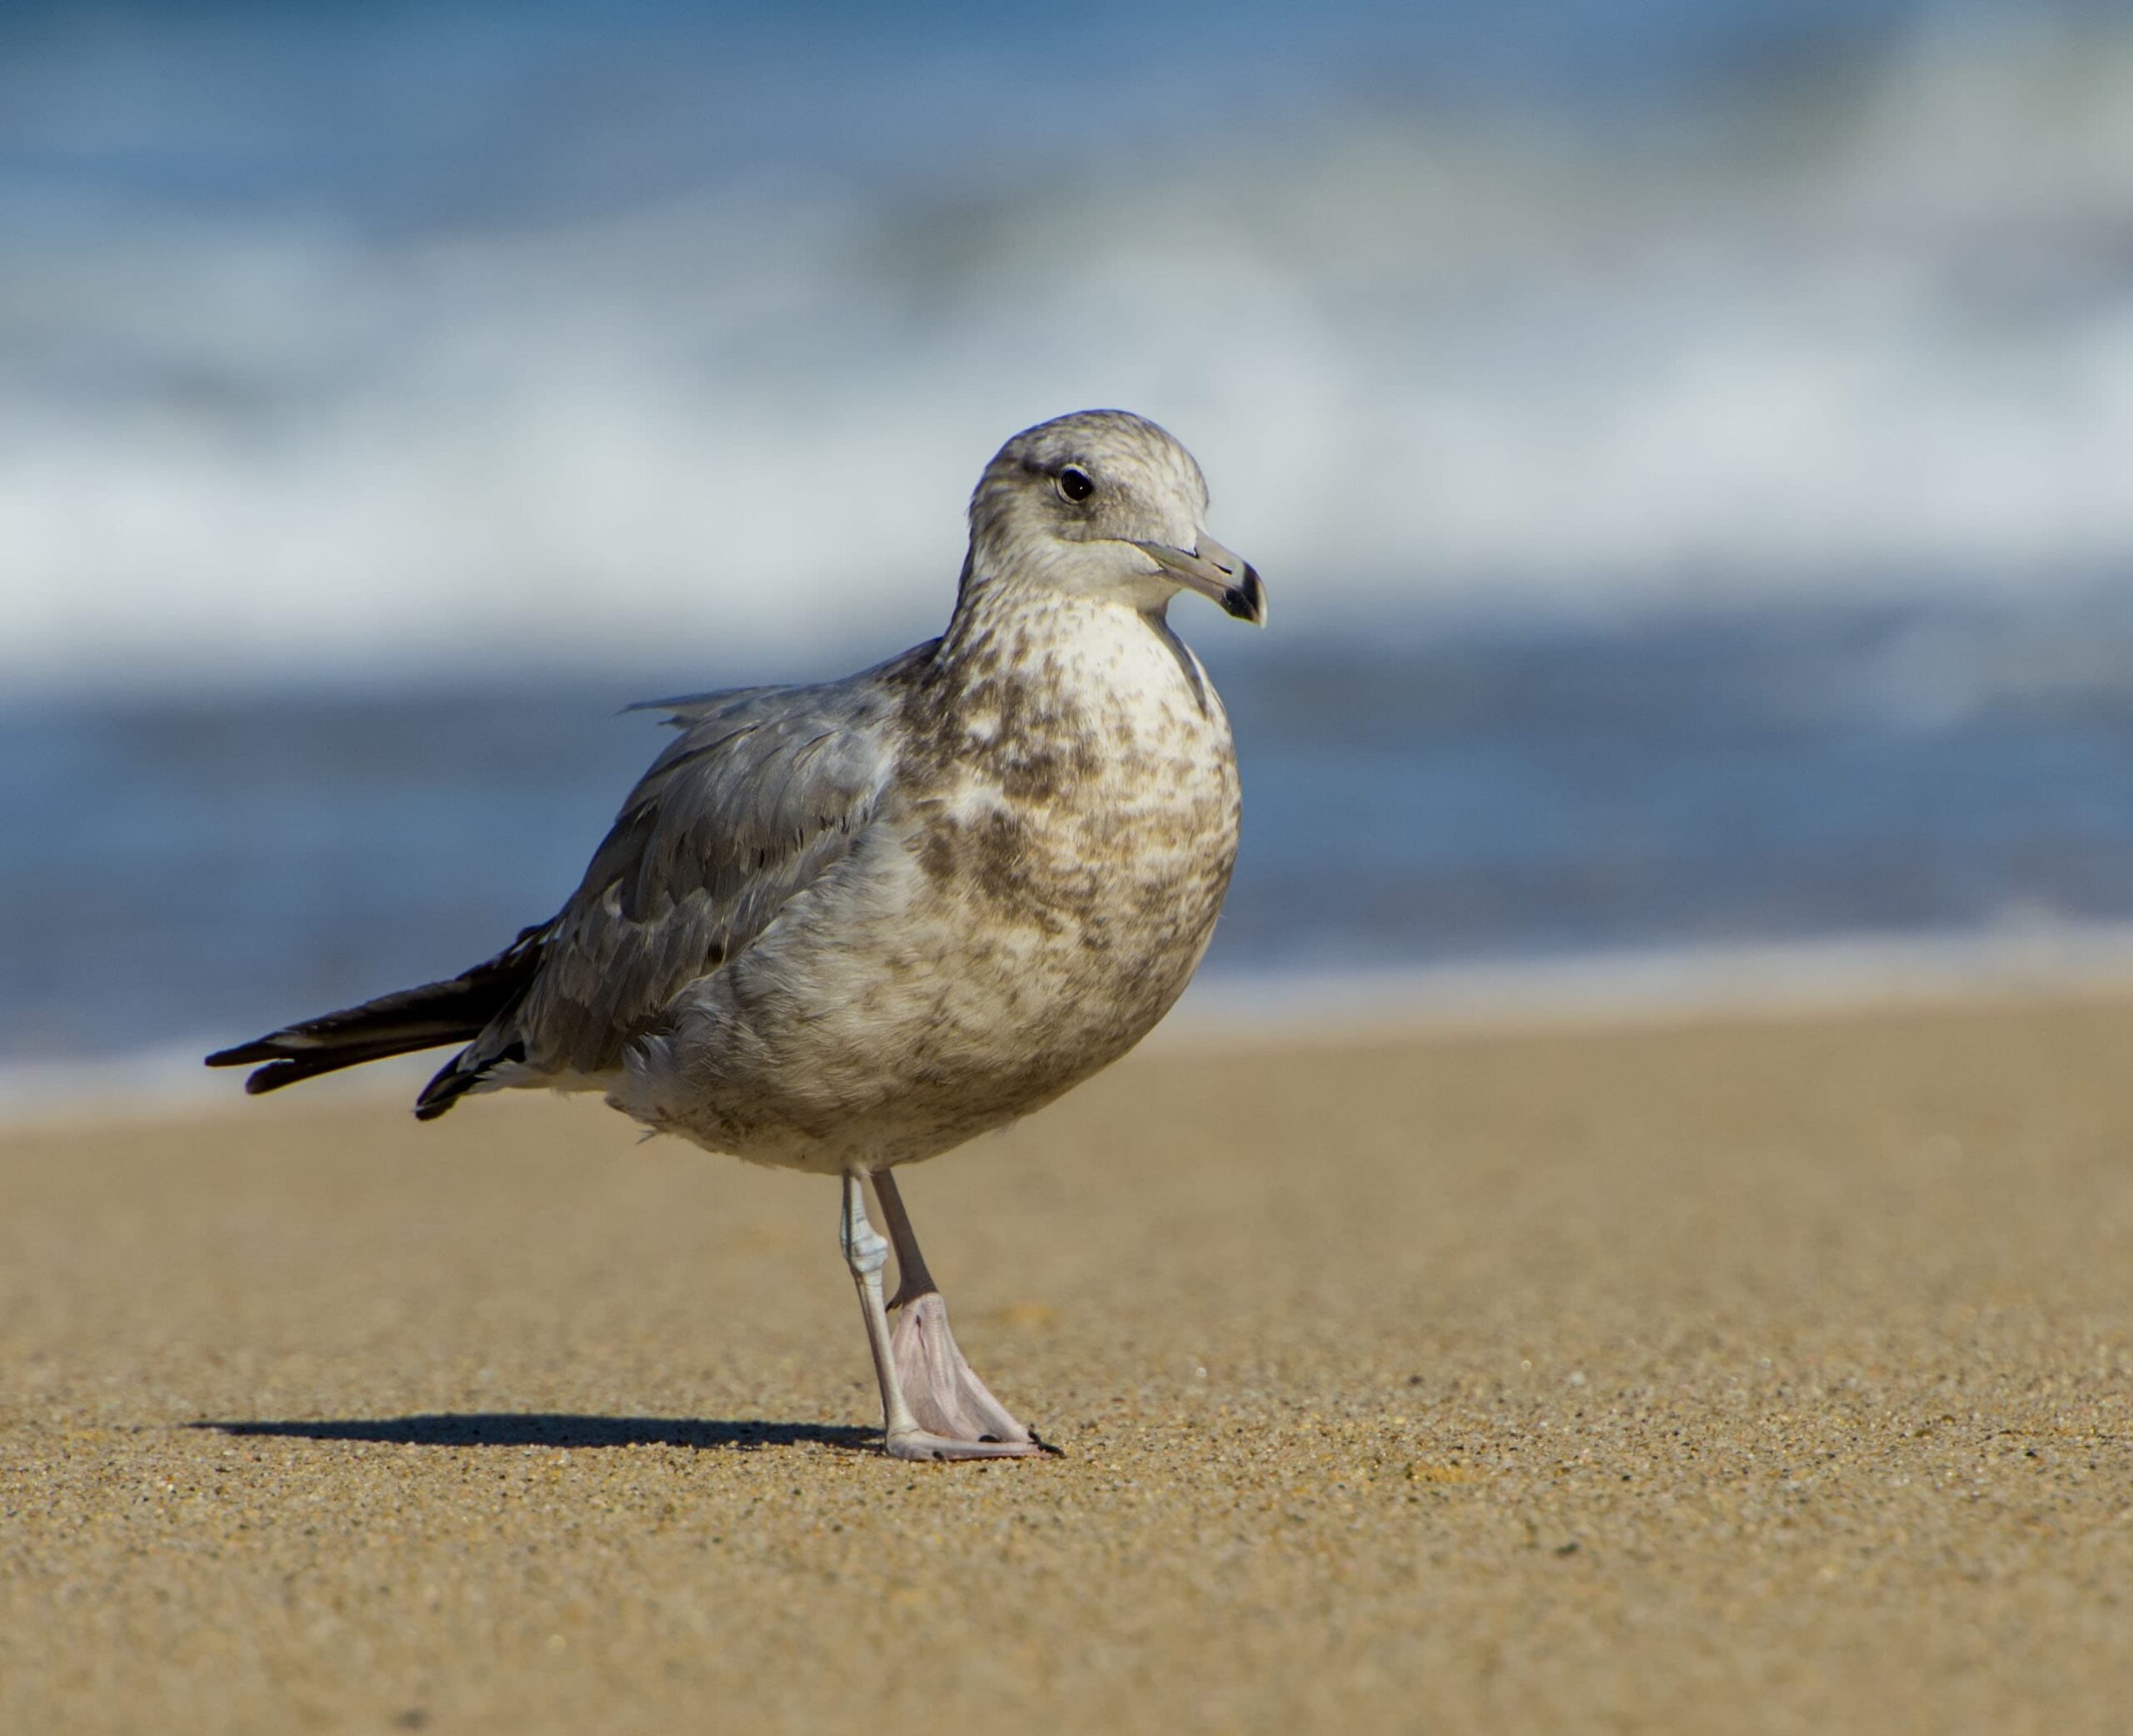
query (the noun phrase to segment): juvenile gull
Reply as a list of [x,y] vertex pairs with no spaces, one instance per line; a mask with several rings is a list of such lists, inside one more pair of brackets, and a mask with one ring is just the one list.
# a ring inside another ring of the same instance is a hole
[[[635,788],[564,910],[466,974],[300,1023],[208,1058],[209,1065],[253,1065],[252,1093],[402,1052],[464,1043],[417,1098],[417,1116],[434,1119],[465,1095],[512,1085],[594,1090],[646,1125],[752,1161],[840,1177],[842,1247],[858,1289],[892,1456],[913,1459],[1023,1456],[1047,1450],[964,1362],[901,1200],[894,1168],[934,1156],[1043,1105],[1131,1049],[1181,995],[1209,941],[1236,856],[1240,796],[1228,721],[1206,671],[1166,621],[1177,591],[1198,591],[1235,616],[1262,624],[1266,597],[1257,574],[1205,531],[1207,489],[1196,461],[1166,431],[1133,414],[1108,410],[1066,416],[1017,435],[986,467],[970,505],[971,543],[945,634],[857,676],[818,686],[744,688],[661,703],[680,732]],[[881,1275],[893,1242],[899,1287],[886,1303]],[[870,1181],[890,1236],[886,1243],[866,1215]]]

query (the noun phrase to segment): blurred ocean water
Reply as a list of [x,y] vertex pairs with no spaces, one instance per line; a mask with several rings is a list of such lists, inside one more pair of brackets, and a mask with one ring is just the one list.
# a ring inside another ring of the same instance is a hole
[[[1214,980],[1285,978],[1748,942],[1979,933],[2133,920],[2133,610],[2036,620],[1891,610],[1671,619],[1623,627],[1475,631],[1421,641],[1237,647],[1233,622],[1180,607],[1180,626],[1205,652],[1234,716],[1247,794],[1243,856],[1206,970]],[[535,684],[117,698],[0,708],[0,1066],[216,1042],[465,967],[561,905],[627,786],[664,737],[647,716],[612,715],[632,691],[561,676]]]
[[90,9],[24,0],[0,25],[0,673],[17,687],[512,663],[534,656],[637,661],[651,620],[705,645],[802,649],[832,620],[854,641],[927,631],[972,479],[1001,437],[1066,408],[1122,402],[1172,426],[1209,469],[1223,537],[1286,576],[1282,623],[1359,631],[1389,605],[1580,609],[1879,593],[2027,596],[2133,566],[2133,24],[2118,6],[1819,0],[1459,6],[1087,7],[1033,22],[978,8],[310,4]]
[[1280,7],[1260,0],[1002,17],[997,8],[447,3],[19,4],[0,14],[0,1065],[207,1040],[462,966],[560,901],[656,735],[604,716],[642,694],[849,668],[938,630],[977,468],[1009,432],[1068,407],[1125,403],[1171,425],[1209,471],[1216,531],[1269,575],[1276,626],[1261,641],[1178,611],[1231,700],[1249,780],[1246,852],[1211,970],[1282,972],[2133,916],[2133,20],[2101,1],[1778,0]]

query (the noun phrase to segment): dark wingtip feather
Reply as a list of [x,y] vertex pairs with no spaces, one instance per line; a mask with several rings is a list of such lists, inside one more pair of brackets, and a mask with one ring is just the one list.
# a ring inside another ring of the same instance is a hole
[[542,945],[551,925],[525,928],[502,953],[453,979],[398,991],[359,1005],[289,1025],[254,1040],[212,1053],[204,1059],[208,1067],[257,1066],[245,1083],[247,1094],[260,1095],[320,1075],[406,1053],[469,1041],[518,997],[539,967]]
[[246,1079],[244,1089],[247,1095],[262,1095],[311,1075],[309,1071],[292,1060],[278,1059],[258,1068]]

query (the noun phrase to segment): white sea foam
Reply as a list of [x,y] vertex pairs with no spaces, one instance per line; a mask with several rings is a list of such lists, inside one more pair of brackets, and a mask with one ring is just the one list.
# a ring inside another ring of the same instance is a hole
[[1251,1040],[1289,1045],[1557,1026],[1604,1026],[1729,1017],[1806,1016],[1866,1010],[2133,993],[2133,925],[2042,921],[1964,934],[1856,935],[1766,944],[1669,947],[1380,971],[1215,978],[1201,982],[1151,1041],[1158,1047],[1200,1048]]
[[187,681],[242,671],[544,656],[641,657],[648,638],[757,656],[835,627],[852,639],[921,631],[938,618],[960,548],[959,501],[1001,436],[1066,407],[1125,402],[1171,423],[1207,465],[1221,534],[1278,578],[1287,623],[1359,621],[1388,600],[1561,603],[1974,586],[2015,593],[2133,567],[2133,278],[2118,241],[2133,219],[2133,37],[1926,39],[1876,73],[1670,122],[1648,137],[1432,118],[1299,120],[1151,162],[1124,152],[924,186],[761,175],[586,215],[378,228],[241,203],[210,216],[16,188],[10,229],[37,237],[0,264],[0,681],[64,685],[122,668]]

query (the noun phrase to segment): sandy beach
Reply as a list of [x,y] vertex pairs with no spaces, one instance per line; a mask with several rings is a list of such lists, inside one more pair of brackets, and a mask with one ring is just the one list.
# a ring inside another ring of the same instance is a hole
[[158,1122],[93,1119],[0,1134],[0,1728],[12,1732],[781,1729],[2127,1731],[2133,1695],[2133,999],[2091,999],[1297,1045],[1269,1035],[1138,1057],[1017,1130],[909,1174],[906,1191],[974,1363],[1066,1456],[1049,1462],[910,1469],[877,1456],[873,1389],[827,1184],[751,1170],[635,1130],[592,1102],[490,1099],[421,1129],[396,1106],[290,1095]]

